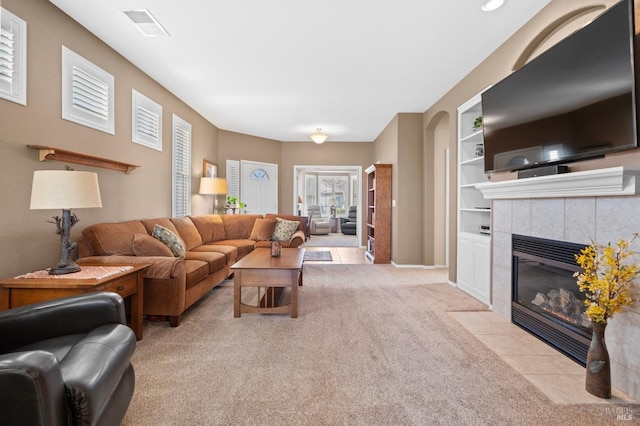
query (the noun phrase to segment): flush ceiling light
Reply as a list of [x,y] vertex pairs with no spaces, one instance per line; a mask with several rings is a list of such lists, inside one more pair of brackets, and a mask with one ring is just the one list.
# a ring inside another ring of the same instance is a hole
[[167,31],[162,26],[154,16],[146,9],[142,10],[138,10],[124,11],[125,14],[133,21],[136,26],[144,35],[149,37],[158,36],[169,35]]
[[326,141],[327,137],[329,136],[323,133],[321,128],[317,128],[315,133],[311,134],[310,136],[313,141],[317,144],[321,144]]
[[480,7],[482,11],[489,12],[496,10],[504,5],[505,1],[506,0],[485,0],[481,3]]

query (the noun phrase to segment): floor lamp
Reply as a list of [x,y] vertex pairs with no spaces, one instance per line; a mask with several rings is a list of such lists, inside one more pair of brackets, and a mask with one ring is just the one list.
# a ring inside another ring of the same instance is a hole
[[214,215],[218,210],[218,200],[217,195],[225,195],[228,193],[228,189],[227,182],[226,178],[208,177],[201,177],[200,180],[199,194],[208,195],[214,195],[213,210]]
[[68,170],[60,171],[50,170],[34,171],[32,186],[30,209],[62,209],[62,218],[53,216],[57,227],[57,233],[61,235],[61,254],[60,261],[56,266],[49,269],[49,273],[54,275],[78,272],[81,268],[69,256],[78,243],[70,243],[70,231],[72,226],[79,221],[75,213],[71,213],[71,209],[84,208],[95,208],[102,207],[98,182],[97,173]]

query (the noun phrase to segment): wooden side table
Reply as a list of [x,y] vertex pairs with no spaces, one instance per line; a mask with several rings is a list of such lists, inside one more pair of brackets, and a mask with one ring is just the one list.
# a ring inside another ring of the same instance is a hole
[[0,280],[0,310],[4,310],[44,301],[80,294],[101,291],[108,291],[120,294],[123,298],[131,297],[130,325],[136,336],[137,340],[141,340],[143,335],[143,283],[144,273],[150,265],[143,264],[141,265],[82,265],[83,268],[89,266],[101,266],[107,268],[117,266],[131,266],[132,268],[104,278],[75,278],[64,276],[37,278],[9,278]]

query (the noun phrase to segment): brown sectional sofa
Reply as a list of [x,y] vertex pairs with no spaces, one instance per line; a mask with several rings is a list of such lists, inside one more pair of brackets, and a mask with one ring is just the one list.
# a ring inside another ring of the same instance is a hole
[[[178,326],[181,314],[215,286],[219,284],[230,275],[230,266],[257,247],[270,247],[269,227],[278,218],[299,221],[300,225],[290,239],[282,242],[283,247],[297,247],[304,243],[307,224],[307,218],[297,216],[268,214],[264,216],[244,214],[230,215],[213,214],[180,218],[161,218],[112,223],[101,223],[92,225],[84,229],[78,242],[79,264],[149,264],[144,281],[143,314],[168,317],[171,325]],[[184,258],[176,257],[167,247],[151,236],[155,225],[160,225],[177,235],[184,242],[185,253]]]

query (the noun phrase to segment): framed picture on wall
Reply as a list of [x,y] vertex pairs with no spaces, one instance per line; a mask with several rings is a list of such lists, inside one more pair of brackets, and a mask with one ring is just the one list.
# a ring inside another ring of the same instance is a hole
[[210,162],[206,160],[203,160],[203,177],[217,177],[217,165]]

